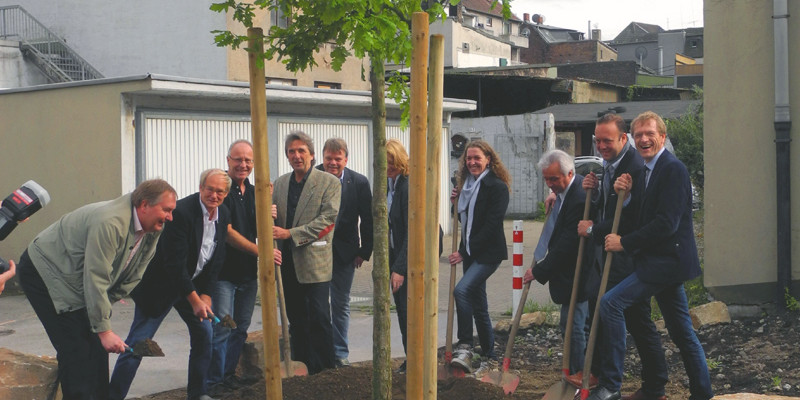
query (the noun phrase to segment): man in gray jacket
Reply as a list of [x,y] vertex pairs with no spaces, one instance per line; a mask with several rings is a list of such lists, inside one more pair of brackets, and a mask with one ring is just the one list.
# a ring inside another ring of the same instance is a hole
[[164,222],[172,220],[172,212],[176,205],[176,191],[164,180],[151,180],[143,182],[131,193],[114,200],[90,204],[65,215],[38,235],[20,258],[17,268],[20,283],[30,303],[43,325],[57,353],[59,368],[58,375],[65,399],[105,399],[108,395],[108,352],[121,353],[126,350],[125,342],[110,329],[111,304],[129,294],[140,280],[155,251]]

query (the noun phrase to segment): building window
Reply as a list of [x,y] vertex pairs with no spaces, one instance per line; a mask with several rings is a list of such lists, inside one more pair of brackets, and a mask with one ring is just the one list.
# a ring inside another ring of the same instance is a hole
[[314,86],[315,88],[328,89],[341,89],[341,83],[316,81],[314,82]]
[[271,26],[276,26],[280,28],[287,28],[290,24],[290,16],[285,15],[281,9],[277,7],[277,2],[273,2],[273,4],[276,8],[270,9],[270,22]]
[[492,25],[492,17],[487,17],[486,24],[486,26],[491,27]]
[[297,86],[297,81],[296,79],[274,78],[267,77],[266,79],[266,83],[269,84],[275,85],[290,86]]
[[504,22],[503,25],[503,35],[510,35],[511,33],[511,26],[510,22]]

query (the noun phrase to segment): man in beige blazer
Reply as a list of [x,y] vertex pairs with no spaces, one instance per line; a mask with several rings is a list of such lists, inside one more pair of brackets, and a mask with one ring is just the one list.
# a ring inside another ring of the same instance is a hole
[[20,258],[17,269],[21,285],[30,303],[44,327],[57,353],[59,378],[65,399],[103,399],[108,397],[109,380],[108,365],[108,352],[123,353],[127,347],[124,341],[111,330],[110,320],[113,303],[128,295],[141,279],[148,264],[153,257],[160,234],[166,221],[171,221],[176,202],[176,192],[166,181],[156,179],[142,182],[133,192],[111,201],[89,204],[65,215],[38,235]]
[[294,171],[278,178],[274,183],[273,203],[277,205],[277,218],[272,232],[282,253],[283,262],[281,266],[293,359],[307,364],[310,375],[335,366],[330,309],[328,296],[332,272],[332,240],[341,197],[341,182],[332,175],[314,168],[314,149],[312,139],[303,132],[295,131],[288,135],[285,142],[285,152]]

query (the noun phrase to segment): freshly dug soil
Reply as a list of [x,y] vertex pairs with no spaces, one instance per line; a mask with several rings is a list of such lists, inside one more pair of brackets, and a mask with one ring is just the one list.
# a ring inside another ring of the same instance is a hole
[[[774,315],[738,320],[731,323],[701,328],[697,333],[708,357],[713,387],[716,395],[744,392],[800,397],[800,312],[791,312],[781,316]],[[512,372],[520,374],[520,383],[512,398],[540,399],[550,386],[559,381],[562,343],[557,328],[541,327],[518,333],[511,364]],[[326,371],[310,377],[297,377],[283,380],[284,399],[313,399],[318,400],[371,399],[371,363],[365,362],[348,367]],[[438,398],[443,400],[496,399],[507,398],[499,387],[469,377],[438,382]],[[680,400],[689,398],[688,381],[678,350],[664,332],[662,338],[669,367],[670,381],[666,387],[669,399]],[[623,393],[631,393],[640,387],[640,361],[629,337],[624,379]],[[265,387],[262,381],[226,394],[222,398],[226,400],[265,400]],[[185,400],[186,393],[184,388],[141,398],[151,400]],[[393,399],[405,399],[405,375],[394,373],[393,378]],[[502,355],[507,337],[498,333],[495,352]]]

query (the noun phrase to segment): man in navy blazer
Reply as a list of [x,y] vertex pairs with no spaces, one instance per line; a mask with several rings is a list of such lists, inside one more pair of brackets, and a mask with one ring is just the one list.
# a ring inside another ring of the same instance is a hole
[[[554,303],[561,305],[561,314],[560,325],[563,337],[565,332],[577,258],[578,246],[577,224],[582,217],[586,196],[582,186],[583,176],[574,173],[574,163],[572,157],[560,150],[551,150],[543,154],[538,164],[546,184],[556,194],[557,198],[554,208],[545,224],[537,250],[534,254],[534,264],[525,274],[522,281],[526,283],[535,279],[543,284],[548,283],[551,297]],[[571,342],[570,370],[573,374],[582,369],[586,342],[586,336],[584,331],[588,308],[587,302],[581,289],[578,296],[573,317],[573,332]],[[538,254],[540,249],[546,249],[545,255]]]
[[[211,169],[202,173],[199,192],[179,200],[173,215],[173,221],[166,225],[154,257],[139,284],[130,295],[136,303],[134,318],[126,343],[130,347],[145,339],[152,338],[163,320],[173,306],[187,325],[189,331],[191,344],[189,359],[187,397],[191,400],[213,400],[207,393],[207,378],[212,352],[212,307],[211,293],[225,257],[225,244],[230,217],[228,210],[222,203],[230,189],[231,179],[224,170]],[[141,361],[141,357],[127,351],[118,358],[111,378],[109,399],[120,400],[125,398]]]
[[[586,284],[586,292],[588,297],[590,322],[595,308],[604,263],[607,254],[603,250],[605,238],[611,231],[618,197],[613,188],[613,182],[621,175],[627,173],[635,179],[644,174],[644,161],[628,140],[626,123],[622,117],[612,112],[604,115],[597,120],[595,130],[595,141],[597,150],[604,160],[602,181],[593,173],[588,173],[583,182],[584,189],[594,189],[592,204],[591,220],[579,221],[578,234],[587,238],[590,252],[587,265]],[[625,320],[627,329],[633,338],[642,361],[642,388],[632,396],[630,400],[649,399],[662,399],[664,395],[664,387],[668,379],[667,367],[660,336],[651,318],[650,298],[637,303],[625,310]],[[634,271],[633,259],[628,253],[618,252],[612,258],[607,289],[611,289]],[[635,190],[622,213],[618,230],[619,235],[626,235],[634,230],[639,217],[635,213],[637,207],[630,204],[641,198],[641,190]],[[592,360],[592,373],[598,376],[602,361],[606,355],[602,348],[598,348]],[[571,383],[580,386],[581,379],[572,380],[570,376]],[[596,384],[597,380],[593,377],[592,381]],[[574,378],[582,378],[581,374]]]
[[370,186],[366,177],[346,167],[349,154],[346,142],[340,138],[333,138],[326,141],[323,148],[323,163],[316,168],[332,174],[341,181],[341,203],[335,224],[333,244],[333,274],[330,287],[331,312],[335,361],[337,367],[349,365],[348,332],[350,312],[350,295],[355,269],[360,267],[365,260],[369,260],[373,249],[372,232],[373,227],[371,207],[372,197]]
[[[603,362],[599,386],[589,395],[590,400],[613,400],[621,398],[619,391],[623,374],[625,347],[625,310],[638,302],[655,296],[671,338],[680,351],[690,383],[690,400],[710,400],[713,395],[704,351],[693,329],[683,282],[701,275],[693,228],[691,202],[691,185],[686,167],[665,148],[666,127],[660,116],[649,111],[639,115],[631,125],[636,146],[645,163],[645,173],[635,181],[629,174],[624,174],[614,182],[614,190],[620,191],[638,187],[645,191],[639,200],[633,199],[633,207],[639,207],[637,229],[623,236],[610,234],[606,236],[605,247],[606,251],[625,252],[633,257],[635,271],[607,293],[601,300],[600,313],[603,329],[603,342],[598,345],[607,350],[608,356]],[[640,399],[654,398],[641,395]]]

